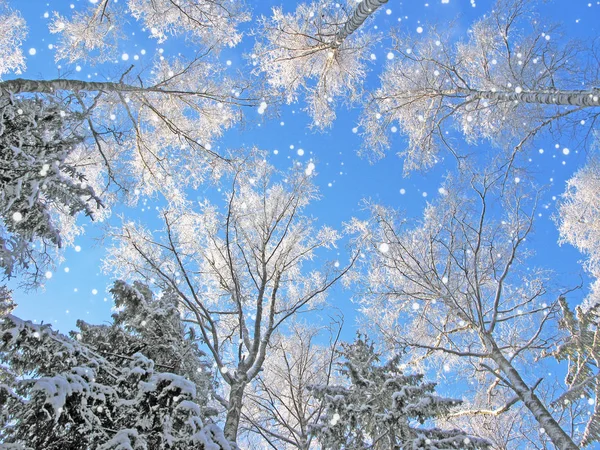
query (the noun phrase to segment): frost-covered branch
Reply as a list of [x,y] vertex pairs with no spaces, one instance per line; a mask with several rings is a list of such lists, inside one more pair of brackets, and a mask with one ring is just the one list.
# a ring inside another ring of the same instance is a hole
[[288,103],[296,101],[300,95],[304,96],[307,104],[305,108],[311,117],[315,126],[321,129],[329,127],[335,118],[336,103],[340,100],[346,103],[356,102],[360,97],[363,83],[366,73],[366,62],[369,57],[368,49],[377,41],[377,37],[367,32],[352,34],[376,8],[375,4],[383,4],[379,1],[363,0],[354,13],[350,14],[345,9],[326,2],[316,2],[309,4],[301,4],[293,14],[283,12],[283,8],[274,8],[271,18],[262,17],[257,35],[259,39],[252,54],[252,62],[257,68],[257,72],[265,73],[268,83],[275,91],[283,94]]
[[25,69],[25,60],[23,55],[21,46],[27,35],[27,29],[25,21],[19,12],[8,8],[5,0],[0,1],[0,35],[2,38],[0,41],[0,80],[3,75],[11,72],[19,74]]
[[405,157],[406,172],[432,166],[441,158],[440,153],[444,148],[462,156],[446,135],[452,127],[457,128],[470,145],[486,140],[502,149],[514,152],[523,150],[525,145],[543,130],[559,131],[566,126],[589,127],[600,114],[599,81],[593,79],[594,67],[577,65],[581,57],[597,50],[581,50],[573,41],[554,39],[561,34],[555,26],[542,27],[541,22],[531,18],[531,0],[499,0],[491,13],[471,26],[467,41],[453,43],[450,32],[430,27],[427,37],[417,39],[394,32],[395,58],[388,63],[381,76],[381,87],[372,93],[365,106],[361,124],[366,138],[363,152],[369,157],[380,158],[390,146],[389,132],[398,131],[408,137],[408,147],[399,153]]
[[308,174],[297,168],[287,173],[285,183],[276,179],[284,175],[276,172],[259,156],[236,169],[232,179],[231,190],[226,194],[224,211],[206,201],[196,211],[189,203],[174,205],[164,211],[162,217],[165,226],[163,238],[153,238],[150,232],[132,224],[124,224],[123,230],[114,230],[118,245],[109,252],[106,268],[125,277],[139,278],[175,292],[189,323],[199,330],[224,382],[230,386],[225,431],[229,439],[236,441],[246,387],[262,370],[273,345],[273,335],[298,312],[321,305],[328,290],[349,268],[304,271],[304,265],[319,249],[332,247],[338,239],[338,233],[327,227],[317,229],[303,211],[318,196]]
[[[549,334],[549,325],[558,312],[557,302],[551,299],[545,300],[548,289],[547,275],[540,269],[523,270],[527,252],[525,243],[532,230],[537,194],[529,194],[520,183],[510,186],[504,184],[504,165],[482,171],[464,166],[459,174],[447,180],[441,197],[427,207],[423,219],[413,228],[402,226],[395,211],[371,204],[372,218],[368,225],[356,220],[350,227],[369,241],[368,276],[361,295],[366,316],[376,323],[381,334],[392,345],[403,345],[410,349],[414,360],[443,367],[445,371],[475,369],[467,375],[482,390],[497,378],[496,386],[501,385],[518,397],[558,448],[576,448],[572,439],[551,414],[550,410],[521,375],[532,359],[550,348],[557,337]],[[478,405],[478,409],[508,411],[492,403]],[[482,374],[479,369],[484,365],[490,369]]]

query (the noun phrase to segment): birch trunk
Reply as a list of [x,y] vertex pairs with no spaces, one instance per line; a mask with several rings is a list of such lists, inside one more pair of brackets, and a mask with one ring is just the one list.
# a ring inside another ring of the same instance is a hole
[[241,414],[245,389],[248,383],[244,377],[240,377],[237,375],[230,387],[230,392],[228,401],[229,403],[224,430],[225,437],[232,442],[237,442],[237,436]]
[[363,0],[357,7],[350,18],[344,25],[342,29],[336,34],[332,48],[338,48],[346,38],[358,29],[370,15],[374,13],[377,9],[389,0]]
[[132,91],[142,91],[145,89],[121,83],[85,81],[72,79],[34,80],[19,78],[0,82],[0,90],[9,92],[14,94],[25,93],[41,93],[52,94],[61,90],[77,92],[78,91],[111,91],[115,92]]
[[498,366],[500,370],[506,377],[510,383],[511,387],[531,413],[557,449],[566,450],[577,450],[579,448],[556,421],[549,412],[546,407],[529,386],[527,385],[518,372],[504,356],[493,339],[489,336],[484,337],[485,344],[491,354],[491,358]]
[[18,78],[0,82],[0,92],[6,92],[14,94],[25,93],[34,93],[53,94],[59,91],[66,91],[77,92],[81,91],[96,92],[132,92],[147,93],[151,92],[167,94],[171,94],[190,95],[211,98],[216,96],[204,92],[196,91],[172,90],[174,89],[151,87],[141,87],[119,82],[105,82],[85,81],[73,79],[34,80]]
[[447,93],[466,95],[475,98],[492,100],[502,102],[512,102],[516,101],[520,103],[535,104],[540,104],[588,107],[600,107],[600,89],[596,88],[589,90],[570,90],[517,92],[497,91],[483,91],[460,88]]

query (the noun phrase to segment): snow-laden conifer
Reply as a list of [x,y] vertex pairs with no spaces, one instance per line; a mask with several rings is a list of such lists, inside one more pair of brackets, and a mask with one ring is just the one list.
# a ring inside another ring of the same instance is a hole
[[347,385],[314,386],[313,391],[325,404],[325,414],[313,430],[324,448],[331,449],[423,449],[484,449],[489,447],[489,443],[483,439],[470,436],[458,429],[445,430],[435,427],[431,422],[443,416],[460,404],[460,400],[441,397],[435,394],[435,383],[423,381],[423,374],[410,373],[401,367],[401,354],[383,362],[372,341],[360,334],[352,344],[343,344],[341,370],[347,381]]
[[76,149],[82,142],[81,129],[84,118],[82,114],[68,110],[68,105],[49,102],[39,98],[18,98],[7,95],[0,95],[0,266],[4,276],[10,277],[20,269],[31,267],[34,278],[52,261],[53,250],[71,242],[73,238],[79,231],[74,221],[79,212],[93,218],[102,208],[102,203],[94,187],[84,175],[84,171],[74,159]]
[[[0,444],[8,448],[59,449],[83,449],[93,448],[108,450],[173,448],[184,449],[227,450],[231,448],[222,431],[210,418],[213,413],[208,402],[212,389],[205,362],[195,343],[182,337],[183,329],[177,311],[169,307],[169,301],[153,299],[148,289],[141,285],[131,286],[118,282],[113,290],[118,304],[125,309],[115,315],[113,326],[92,327],[86,324],[70,338],[52,330],[49,325],[38,325],[9,314],[3,317],[0,326],[0,417],[1,421]],[[139,320],[153,322],[145,332]],[[160,364],[144,354],[154,355]],[[186,347],[187,353],[179,354]]]

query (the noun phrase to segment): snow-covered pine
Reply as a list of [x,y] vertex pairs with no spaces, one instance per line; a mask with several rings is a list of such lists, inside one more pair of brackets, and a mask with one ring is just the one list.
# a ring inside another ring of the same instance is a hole
[[448,430],[424,426],[426,422],[430,423],[437,418],[442,417],[459,405],[462,401],[438,396],[434,393],[436,384],[423,381],[423,374],[406,373],[401,367],[401,355],[396,356],[381,364],[381,357],[368,337],[359,334],[352,344],[342,343],[342,361],[340,371],[346,378],[347,385],[314,386],[310,388],[325,404],[325,413],[318,424],[311,428],[324,449],[365,449],[386,450],[395,448],[443,450],[466,449],[489,449],[488,441],[468,435],[464,432],[456,429]]
[[317,228],[313,219],[305,214],[306,208],[319,196],[311,176],[304,168],[294,165],[288,171],[280,172],[267,162],[262,152],[256,151],[256,155],[238,166],[230,178],[230,189],[224,193],[223,208],[207,200],[199,203],[188,201],[167,207],[159,212],[164,229],[154,233],[134,222],[124,222],[122,227],[113,229],[114,247],[109,248],[104,268],[123,279],[138,279],[164,289],[173,288],[187,319],[203,338],[203,346],[215,364],[224,383],[229,386],[227,415],[224,430],[229,440],[237,440],[246,387],[263,369],[275,333],[286,326],[299,313],[323,304],[329,289],[345,275],[358,256],[356,252],[344,266],[330,262],[319,266],[315,255],[335,246],[339,236],[337,231],[327,226]]
[[567,335],[564,340],[552,353],[557,361],[568,361],[568,370],[565,380],[567,391],[561,394],[554,402],[559,405],[574,402],[581,402],[588,411],[587,422],[582,435],[581,446],[586,446],[600,442],[600,370],[600,304],[589,305],[586,309],[578,305],[574,311],[570,308],[565,297],[559,299],[562,312],[560,327],[567,331]]
[[[123,348],[115,347],[111,355],[104,355],[89,346],[81,339],[72,339],[53,331],[49,325],[38,325],[7,314],[0,323],[0,406],[0,448],[28,448],[49,450],[94,448],[108,450],[173,448],[180,449],[230,450],[231,446],[224,437],[222,430],[205,415],[206,393],[198,392],[198,385],[180,374],[165,371],[141,353],[125,354],[120,351],[131,351],[132,347]],[[119,285],[117,295],[135,295],[136,288]],[[99,332],[92,341],[98,343]],[[123,337],[115,346],[127,341]]]
[[80,169],[70,158],[78,145],[82,143],[81,128],[85,116],[69,110],[69,106],[50,102],[40,98],[20,98],[8,95],[0,95],[0,266],[5,277],[10,277],[20,270],[32,267],[31,273],[34,283],[46,265],[52,262],[51,249],[63,247],[64,237],[76,233],[74,219],[80,212],[92,218],[102,208],[102,202]]
[[4,285],[0,285],[0,318],[5,316],[9,314],[16,308],[16,304],[14,302],[12,298],[12,291]]
[[212,380],[212,370],[204,352],[199,347],[200,340],[191,329],[186,329],[183,323],[176,296],[171,289],[154,296],[149,287],[139,282],[131,284],[118,280],[114,284],[110,291],[113,297],[116,311],[112,316],[113,320],[110,325],[92,325],[80,320],[77,323],[78,330],[70,332],[70,336],[117,366],[127,361],[130,355],[138,352],[152,360],[158,369],[182,376],[194,383],[196,387],[196,402],[210,409],[215,386]]

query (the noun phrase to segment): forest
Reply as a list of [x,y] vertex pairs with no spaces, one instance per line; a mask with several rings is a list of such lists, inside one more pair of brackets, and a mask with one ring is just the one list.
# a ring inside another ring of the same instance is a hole
[[[600,4],[531,0],[402,2],[394,0],[287,1],[199,0],[74,0],[67,2],[0,0],[0,450],[80,450],[427,449],[593,449],[600,445]],[[106,284],[106,297],[101,301],[94,283]],[[71,323],[67,314],[86,310]]]

